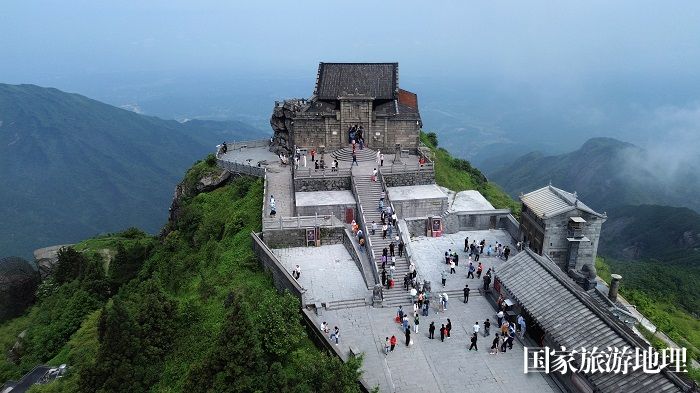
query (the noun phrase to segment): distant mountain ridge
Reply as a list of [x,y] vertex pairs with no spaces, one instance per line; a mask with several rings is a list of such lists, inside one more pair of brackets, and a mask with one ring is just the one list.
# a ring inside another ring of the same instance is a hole
[[142,115],[99,102],[80,95],[32,85],[16,85],[0,84],[0,185],[0,255],[18,255],[29,257],[32,249],[56,243],[72,242],[91,235],[137,226],[155,232],[165,221],[168,212],[164,209],[182,172],[223,140],[239,140],[264,136],[261,131],[236,121],[221,122],[194,120],[183,123]]
[[490,179],[496,182],[514,197],[549,183],[572,192],[576,191],[580,198],[590,206],[601,211],[622,205],[652,204],[688,207],[700,212],[700,177],[692,166],[681,168],[673,177],[665,176],[658,166],[663,164],[662,160],[658,165],[646,150],[629,143],[610,138],[592,138],[575,151],[555,156],[546,156],[538,152],[532,152],[522,156],[509,165],[488,173]]

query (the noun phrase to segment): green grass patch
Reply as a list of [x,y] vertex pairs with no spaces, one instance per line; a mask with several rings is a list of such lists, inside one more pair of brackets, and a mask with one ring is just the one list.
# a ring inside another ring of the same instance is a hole
[[482,172],[475,168],[466,160],[455,158],[445,149],[436,146],[436,137],[433,137],[434,133],[427,133],[421,132],[421,141],[431,149],[433,159],[435,166],[435,179],[437,184],[457,192],[465,190],[477,190],[496,208],[510,208],[514,216],[519,217],[521,209],[521,205],[510,197],[499,187],[496,184],[489,182]]

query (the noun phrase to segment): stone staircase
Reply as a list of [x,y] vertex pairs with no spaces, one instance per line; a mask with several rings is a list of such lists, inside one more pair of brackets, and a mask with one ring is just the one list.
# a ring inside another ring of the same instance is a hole
[[[376,161],[376,151],[371,149],[365,148],[360,150],[358,145],[355,152],[356,153],[357,161],[359,162]],[[352,162],[352,148],[344,148],[333,151],[330,155],[339,161],[343,161]]]
[[[378,209],[378,202],[381,196],[382,190],[382,186],[380,182],[372,182],[370,176],[366,174],[359,175],[354,173],[355,181],[357,188],[357,196],[358,202],[362,205],[364,212],[365,224],[367,227],[367,237],[370,238],[378,270],[381,275],[381,257],[383,248],[389,248],[390,238],[382,239],[382,234],[380,220],[380,213]],[[398,256],[398,244],[395,252],[396,258],[396,267],[394,276],[395,284],[394,289],[384,289],[384,295],[383,306],[389,306],[408,305],[410,302],[410,296],[408,292],[403,289],[403,277],[408,272],[409,264],[405,255],[401,257]],[[378,228],[375,235],[371,235],[369,230],[373,221],[377,222]],[[393,232],[394,238],[397,233],[396,227]]]
[[356,299],[352,299],[344,300],[332,301],[325,303],[326,310],[332,310],[352,308],[363,307],[367,306],[367,300],[364,298],[360,298]]

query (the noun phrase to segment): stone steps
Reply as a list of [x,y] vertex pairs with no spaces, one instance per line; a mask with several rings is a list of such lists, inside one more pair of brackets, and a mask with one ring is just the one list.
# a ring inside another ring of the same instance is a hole
[[332,310],[354,308],[363,307],[367,305],[366,298],[359,298],[357,299],[352,299],[327,302],[326,301],[325,306],[327,310]]
[[[365,148],[360,150],[358,145],[355,151],[356,156],[358,162],[362,161],[363,162],[372,161],[376,161],[376,151],[371,149]],[[352,148],[344,148],[333,151],[330,155],[339,161],[343,161],[352,162]]]
[[[379,225],[375,235],[366,234],[371,242],[375,257],[378,271],[381,275],[381,257],[383,248],[389,248],[390,238],[383,239],[380,223],[381,214],[378,210],[378,202],[382,193],[382,185],[378,182],[372,182],[370,176],[367,175],[355,176],[355,181],[358,195],[357,196],[358,201],[362,206],[365,213],[365,223],[369,228],[373,220]],[[402,289],[403,278],[409,269],[409,264],[405,257],[396,257],[395,273],[394,275],[395,285],[393,289],[384,289],[384,300],[383,305],[389,305],[410,304],[410,295]],[[376,158],[376,151],[372,157],[372,159]],[[396,236],[396,229],[392,235]]]

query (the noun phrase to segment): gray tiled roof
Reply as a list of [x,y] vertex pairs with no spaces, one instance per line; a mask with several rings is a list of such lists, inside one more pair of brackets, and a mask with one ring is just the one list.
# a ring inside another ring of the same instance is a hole
[[336,100],[340,95],[360,93],[376,99],[395,99],[397,94],[398,72],[398,63],[320,63],[315,94],[320,100]]
[[604,217],[604,215],[596,212],[579,200],[576,195],[549,185],[521,196],[520,199],[531,211],[541,218],[546,216],[551,217],[577,208],[581,210],[600,217]]
[[[575,283],[549,259],[536,254],[529,249],[519,253],[497,270],[496,277],[510,294],[558,344],[568,349],[616,347],[620,349],[625,346],[646,348],[645,344],[630,331],[616,322],[606,311],[598,307],[592,298]],[[608,373],[585,374],[588,380],[603,392],[682,392],[681,388],[676,385],[666,373],[656,374],[644,374],[640,369],[627,375]]]

